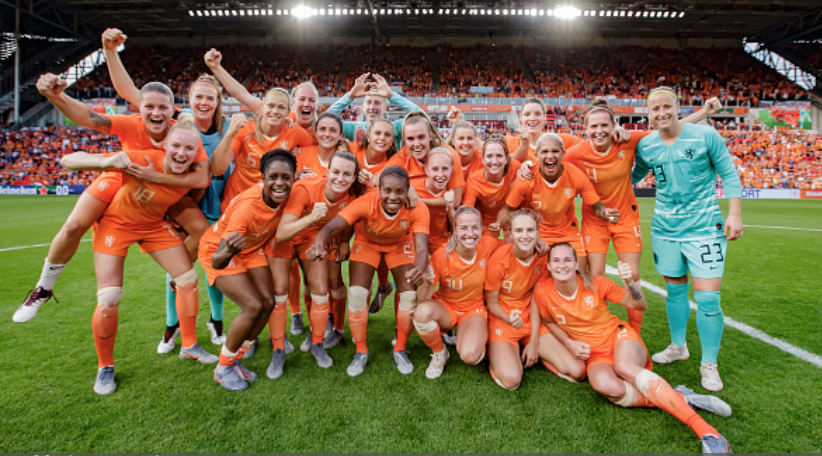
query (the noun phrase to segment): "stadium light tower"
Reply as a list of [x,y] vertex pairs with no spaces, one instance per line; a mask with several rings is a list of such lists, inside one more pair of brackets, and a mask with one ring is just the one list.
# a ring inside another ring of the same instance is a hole
[[553,12],[555,17],[562,19],[569,20],[581,16],[582,13],[581,10],[572,6],[566,5],[555,8]]
[[302,3],[291,9],[291,15],[295,16],[296,18],[300,20],[308,18],[312,16],[312,9]]

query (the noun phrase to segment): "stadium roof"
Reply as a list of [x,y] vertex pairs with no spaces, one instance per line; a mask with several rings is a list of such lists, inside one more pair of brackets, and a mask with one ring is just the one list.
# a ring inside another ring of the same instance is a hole
[[[29,34],[56,37],[82,37],[99,39],[99,32],[106,27],[117,27],[133,37],[182,36],[261,36],[275,38],[316,31],[328,37],[395,37],[516,36],[527,38],[566,36],[598,36],[606,38],[678,38],[741,39],[748,37],[775,39],[822,39],[822,6],[818,0],[709,0],[633,2],[617,1],[583,2],[573,0],[556,2],[534,1],[415,1],[393,2],[369,0],[214,1],[196,0],[0,0],[3,31],[15,31],[15,10],[20,12],[20,32]],[[578,8],[578,17],[571,20],[560,18],[562,5]],[[301,2],[313,16],[300,20],[291,11]]]

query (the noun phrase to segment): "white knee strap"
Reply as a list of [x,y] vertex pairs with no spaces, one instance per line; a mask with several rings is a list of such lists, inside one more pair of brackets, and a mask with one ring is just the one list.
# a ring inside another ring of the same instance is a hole
[[405,291],[400,293],[399,294],[399,301],[398,305],[399,309],[409,312],[413,312],[416,307],[416,291]]
[[338,300],[347,298],[346,297],[346,289],[344,286],[331,291],[330,294],[333,299],[337,299]]
[[319,295],[311,293],[310,295],[313,303],[321,305],[326,304],[328,303],[329,299],[329,295],[328,293],[321,295]]
[[436,321],[432,321],[425,323],[420,323],[414,320],[414,325],[417,330],[419,334],[429,333],[435,331],[439,329],[439,325]]
[[275,303],[280,304],[288,301],[289,296],[287,295],[275,295]]
[[365,310],[368,306],[368,299],[369,291],[365,288],[358,286],[351,286],[348,291],[348,306],[349,310],[354,311],[360,311]]
[[196,284],[198,280],[198,272],[193,268],[188,271],[178,276],[173,279],[176,285],[180,286],[184,286],[192,284]]
[[630,383],[623,381],[625,385],[626,393],[624,396],[614,403],[619,406],[627,408],[632,406],[636,402],[637,396],[637,390]]
[[97,290],[97,301],[98,305],[109,307],[118,305],[120,301],[122,292],[122,287],[106,287]]
[[651,381],[659,379],[660,377],[652,372],[648,370],[643,369],[643,371],[638,374],[635,381],[637,389],[644,395]]
[[496,384],[505,389],[511,391],[518,389],[519,385],[515,386],[517,387],[509,388],[504,385],[503,385],[501,381],[495,377],[493,377],[494,380]]

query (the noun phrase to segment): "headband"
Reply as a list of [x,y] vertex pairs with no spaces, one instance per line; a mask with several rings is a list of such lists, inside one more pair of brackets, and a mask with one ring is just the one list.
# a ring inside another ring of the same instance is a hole
[[676,99],[674,100],[678,100],[678,96],[674,90],[670,88],[666,87],[661,87],[653,89],[649,92],[648,99],[650,99],[650,97],[656,93],[661,92],[665,92],[670,94]]
[[208,81],[204,80],[201,80],[196,82],[191,86],[190,91],[193,91],[193,89],[200,85],[206,85],[211,87],[215,89],[218,93],[219,95],[220,91],[216,85]]
[[264,98],[273,93],[277,93],[281,94],[285,96],[287,100],[287,104],[291,104],[291,98],[289,93],[284,89],[277,87],[271,89],[267,92],[266,93]]
[[606,106],[596,106],[588,109],[584,115],[583,124],[587,125],[587,121],[590,114],[598,111],[603,112],[607,112],[610,116],[612,121],[616,120],[615,119],[615,115],[614,111],[610,108]]
[[452,154],[447,149],[435,148],[429,151],[426,157],[428,159],[432,156],[438,154],[440,154],[446,156],[450,159],[452,164],[454,163],[454,158]]

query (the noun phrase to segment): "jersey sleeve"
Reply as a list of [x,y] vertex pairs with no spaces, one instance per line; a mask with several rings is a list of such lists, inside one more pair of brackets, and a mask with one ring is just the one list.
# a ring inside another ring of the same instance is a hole
[[710,128],[707,135],[706,142],[708,149],[707,153],[715,169],[722,179],[722,185],[727,198],[741,198],[742,191],[741,182],[730,154],[727,150],[724,138],[714,129]]
[[345,94],[332,104],[327,110],[327,111],[338,115],[342,113],[353,101],[347,94]]
[[491,291],[499,291],[504,277],[505,271],[507,265],[505,260],[508,253],[506,249],[499,249],[490,257],[490,266],[487,271],[484,286],[484,290]]
[[243,205],[245,206],[235,208],[228,221],[221,237],[221,239],[227,239],[229,235],[234,232],[237,232],[243,235],[248,231],[248,227],[253,223],[253,205]]
[[453,148],[449,147],[448,148],[452,155],[453,161],[455,165],[454,169],[449,180],[448,189],[464,188],[465,184],[464,174],[461,171],[460,166],[461,160],[457,152]]
[[529,187],[530,181],[525,181],[517,180],[514,184],[506,199],[505,204],[510,207],[515,209],[522,205],[525,200],[525,195],[529,193]]
[[544,319],[554,319],[550,313],[548,300],[547,296],[548,296],[549,287],[553,285],[547,283],[543,283],[536,287],[531,297],[535,300],[539,311],[540,316]]
[[301,147],[313,145],[314,138],[306,130],[299,126],[295,125],[293,128],[293,147]]
[[444,249],[439,249],[430,259],[430,264],[434,273],[434,280],[432,284],[433,286],[440,282],[441,277],[445,270],[447,265],[447,261],[445,255]]
[[207,162],[209,161],[209,157],[207,153],[201,144],[193,161],[196,163],[197,162]]
[[600,277],[595,286],[601,298],[605,299],[609,302],[616,304],[622,301],[626,295],[627,291],[608,278],[606,277]]
[[235,156],[235,160],[244,148],[244,144],[249,134],[253,133],[253,129],[248,127],[250,126],[252,121],[249,121],[244,127],[240,129],[238,133],[232,138],[230,149],[234,152]]
[[300,217],[303,211],[310,203],[310,196],[307,187],[299,182],[294,185],[292,192],[289,196],[288,201],[284,209],[284,214],[291,214]]
[[378,200],[367,194],[357,199],[337,214],[341,217],[350,225],[354,225],[354,223],[361,219],[369,216],[371,211],[371,207],[375,202],[378,203]]
[[389,103],[394,104],[401,108],[404,112],[409,113],[415,111],[419,111],[422,109],[414,103],[400,95],[396,93],[392,92],[392,96],[388,100]]
[[413,219],[410,232],[415,233],[430,234],[430,217],[428,207],[423,203],[418,203],[412,210],[412,215]]
[[634,184],[644,179],[648,174],[650,170],[650,166],[648,164],[644,159],[642,153],[643,149],[642,140],[637,144],[635,161],[631,176],[632,182]]
[[118,136],[127,136],[134,133],[133,130],[134,123],[129,115],[110,115],[109,118],[111,122],[111,129],[109,133],[111,135]]
[[477,196],[477,187],[475,179],[469,178],[466,184],[463,194],[462,201],[463,206],[475,207]]

